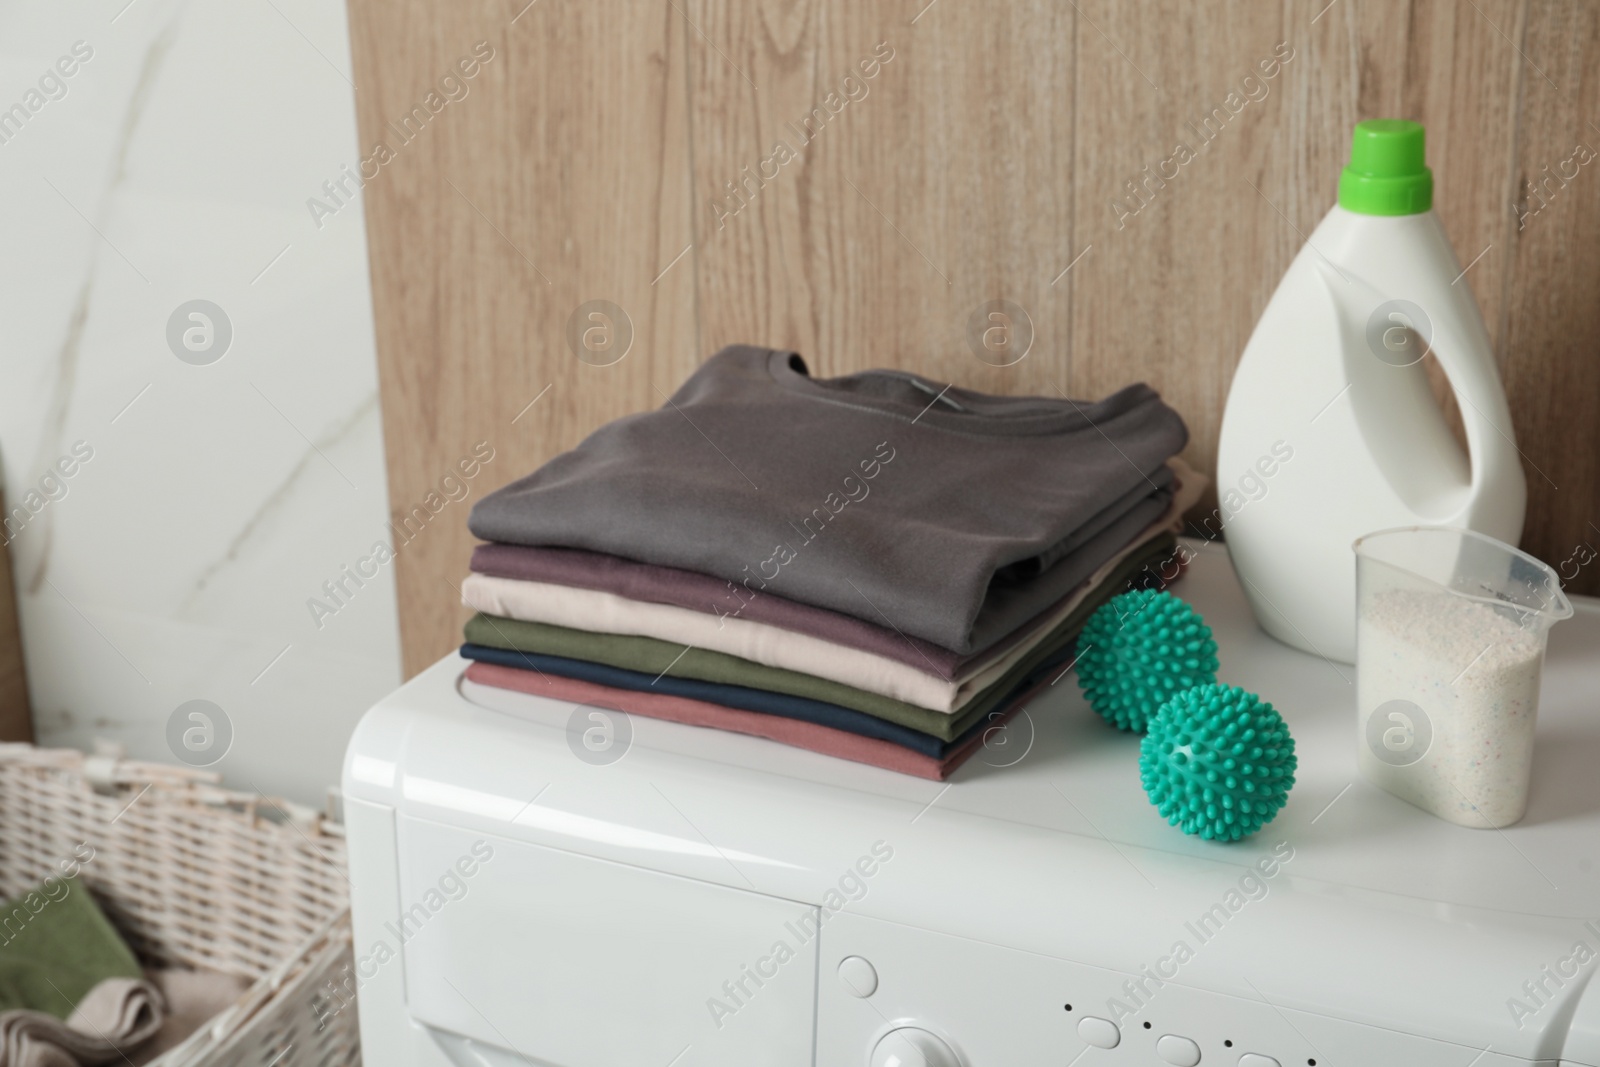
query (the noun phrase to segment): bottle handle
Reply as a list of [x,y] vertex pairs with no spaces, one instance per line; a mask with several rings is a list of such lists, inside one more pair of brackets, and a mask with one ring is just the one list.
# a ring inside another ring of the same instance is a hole
[[[1492,347],[1469,292],[1440,288],[1422,308],[1424,315],[1430,305],[1438,311],[1430,316],[1427,346],[1439,363],[1458,407],[1465,433],[1470,471],[1470,499],[1476,501],[1487,488],[1509,492],[1512,483],[1522,485],[1520,461],[1509,406],[1494,363]],[[1472,353],[1483,352],[1488,358],[1480,358]]]

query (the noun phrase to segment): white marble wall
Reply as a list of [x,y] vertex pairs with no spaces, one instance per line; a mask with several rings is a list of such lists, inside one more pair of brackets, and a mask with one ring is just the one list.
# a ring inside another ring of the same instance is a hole
[[[215,766],[230,784],[321,805],[358,715],[401,680],[393,574],[384,569],[318,628],[306,601],[385,536],[386,496],[364,224],[359,204],[316,226],[305,202],[358,155],[346,14],[340,0],[108,0],[61,4],[31,1],[0,6],[0,447],[9,505],[37,508],[9,530],[39,743],[85,747],[98,738],[123,744],[131,756],[172,760],[167,722],[179,705],[198,698],[220,706],[234,730],[230,749]],[[222,308],[233,331],[225,355],[202,351],[178,358],[167,337],[173,310],[198,298]]]

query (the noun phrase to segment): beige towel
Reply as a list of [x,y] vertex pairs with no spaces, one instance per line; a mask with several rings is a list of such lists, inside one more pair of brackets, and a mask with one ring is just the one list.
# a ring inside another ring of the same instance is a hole
[[251,983],[243,978],[212,971],[173,968],[149,971],[149,977],[163,993],[167,1009],[166,1017],[156,1035],[129,1059],[136,1065],[146,1064],[180,1044],[242,998],[251,989]]
[[159,1030],[167,1008],[159,990],[147,980],[111,977],[94,986],[65,1021],[45,1013],[28,1010],[16,1010],[0,1014],[0,1067],[96,1067],[124,1060],[123,1050],[137,1046]]

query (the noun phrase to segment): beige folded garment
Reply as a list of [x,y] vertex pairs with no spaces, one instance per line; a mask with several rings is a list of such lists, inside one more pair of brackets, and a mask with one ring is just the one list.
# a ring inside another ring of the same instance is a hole
[[42,1012],[20,1009],[0,1014],[0,1067],[92,1067],[124,1061],[124,1054],[152,1036],[160,1027],[167,1010],[160,991],[147,980],[130,978],[109,978],[94,986],[65,1021]]
[[147,1064],[181,1044],[234,1005],[249,992],[252,983],[244,978],[209,970],[153,969],[147,975],[163,993],[167,1008],[166,1017],[157,1033],[130,1058],[135,1065]]
[[1177,490],[1167,511],[1085,580],[1080,587],[1037,622],[1031,634],[951,681],[884,656],[764,623],[701,612],[677,606],[639,601],[598,590],[472,573],[462,583],[463,604],[485,614],[600,633],[647,637],[736,656],[765,666],[801,672],[938,712],[955,712],[1000,677],[1054,630],[1101,581],[1144,543],[1168,529],[1180,530],[1183,513],[1198,501],[1207,480],[1174,457]]

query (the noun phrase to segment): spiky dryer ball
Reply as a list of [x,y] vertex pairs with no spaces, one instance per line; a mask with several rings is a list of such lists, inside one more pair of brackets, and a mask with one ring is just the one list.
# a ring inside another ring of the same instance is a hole
[[1160,709],[1141,744],[1140,778],[1151,801],[1170,824],[1205,839],[1233,841],[1251,835],[1273,819],[1286,802],[1297,765],[1293,739],[1280,713],[1258,696],[1235,686],[1208,684],[1180,693]]
[[1102,606],[1090,617],[1079,638],[1076,671],[1079,684],[1091,708],[1119,729],[1142,732],[1166,700],[1187,689],[1215,681],[1218,667],[1217,648],[1210,629],[1190,605],[1170,593],[1142,589],[1117,595]]

